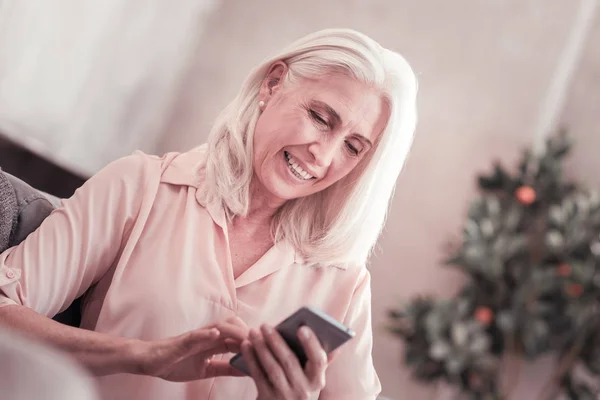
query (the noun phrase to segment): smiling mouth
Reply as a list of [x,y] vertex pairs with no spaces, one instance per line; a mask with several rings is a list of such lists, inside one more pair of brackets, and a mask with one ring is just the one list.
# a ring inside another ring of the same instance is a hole
[[286,151],[284,151],[284,157],[286,161],[288,168],[293,175],[297,178],[301,180],[308,181],[316,178],[301,168],[297,161]]

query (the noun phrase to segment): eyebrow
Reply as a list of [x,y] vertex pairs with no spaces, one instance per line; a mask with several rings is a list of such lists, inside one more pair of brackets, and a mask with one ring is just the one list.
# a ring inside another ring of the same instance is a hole
[[[314,100],[315,105],[324,109],[325,111],[334,122],[335,124],[340,125],[342,124],[342,119],[338,113],[330,106],[326,103],[318,100]],[[364,136],[355,132],[354,135],[360,138],[366,142],[370,147],[374,147],[373,146],[370,140]]]

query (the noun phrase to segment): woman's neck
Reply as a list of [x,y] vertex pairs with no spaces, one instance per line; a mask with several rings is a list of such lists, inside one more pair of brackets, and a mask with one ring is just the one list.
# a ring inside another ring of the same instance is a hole
[[270,193],[258,179],[255,175],[249,188],[249,206],[247,216],[243,218],[252,224],[259,225],[270,225],[271,220],[277,211],[286,201]]
[[279,199],[274,199],[264,188],[262,184],[258,183],[255,177],[250,186],[249,201],[249,206],[247,216],[236,216],[230,224],[230,229],[247,231],[249,234],[256,233],[270,229],[271,221],[275,213],[284,202]]

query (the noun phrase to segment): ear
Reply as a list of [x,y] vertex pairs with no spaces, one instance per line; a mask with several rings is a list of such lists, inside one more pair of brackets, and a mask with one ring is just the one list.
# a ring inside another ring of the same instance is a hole
[[288,71],[288,66],[282,61],[278,61],[271,66],[261,84],[259,95],[259,99],[267,103],[271,98],[281,87],[283,81]]

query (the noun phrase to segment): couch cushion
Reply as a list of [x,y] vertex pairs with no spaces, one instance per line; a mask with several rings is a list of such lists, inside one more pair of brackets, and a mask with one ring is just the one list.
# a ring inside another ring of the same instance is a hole
[[11,183],[8,178],[7,174],[0,170],[0,252],[9,247],[16,230],[18,215],[18,209],[16,195]]
[[[13,228],[8,247],[15,246],[25,239],[29,234],[37,229],[42,222],[52,211],[55,207],[47,196],[29,185],[23,181],[7,173],[0,173],[4,175],[12,186],[16,200],[17,210],[17,216],[16,227]],[[5,250],[0,247],[0,251]]]

